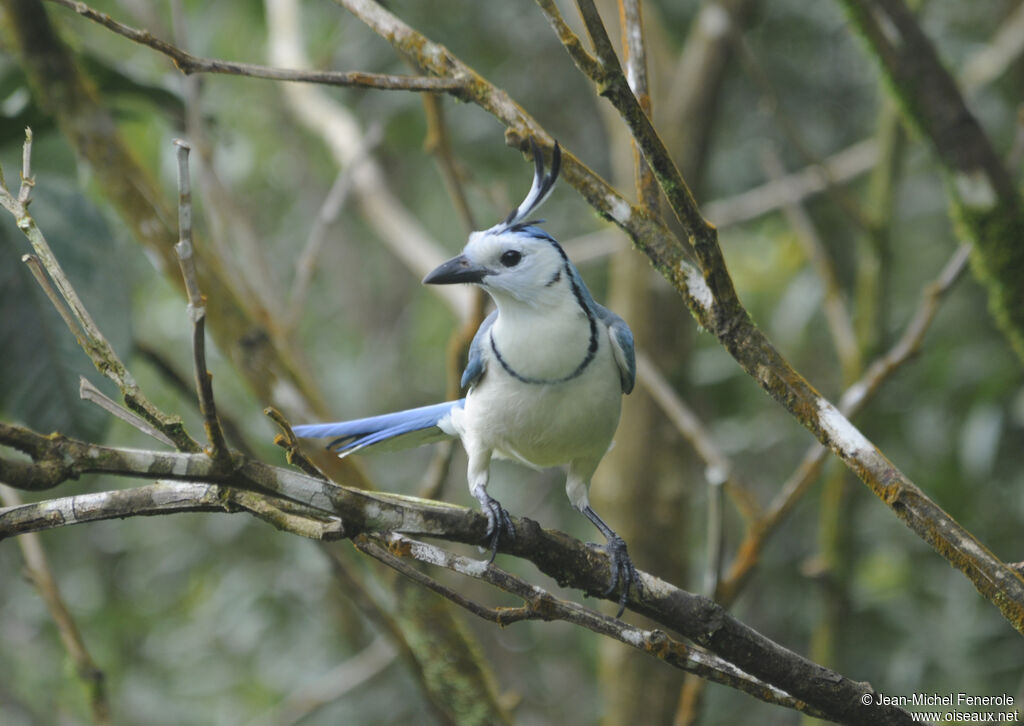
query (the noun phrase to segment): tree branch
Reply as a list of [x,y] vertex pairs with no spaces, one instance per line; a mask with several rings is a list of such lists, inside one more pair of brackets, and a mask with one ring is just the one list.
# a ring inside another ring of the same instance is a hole
[[[860,379],[846,389],[840,398],[839,408],[845,417],[852,418],[862,411],[884,383],[919,351],[925,336],[944,298],[966,268],[969,248],[963,244],[947,262],[936,279],[923,290],[918,307],[895,344],[871,363]],[[815,444],[808,449],[797,468],[780,488],[762,516],[751,523],[728,573],[717,590],[715,600],[728,607],[735,601],[757,563],[762,547],[817,478],[828,452],[825,447]]]
[[[0,539],[26,531],[38,531],[94,518],[187,511],[232,511],[220,496],[224,489],[242,491],[227,502],[260,514],[257,507],[240,495],[254,493],[301,505],[297,515],[268,517],[276,526],[296,532],[293,516],[312,517],[327,524],[304,536],[353,538],[361,534],[397,532],[471,544],[483,542],[487,521],[481,513],[450,504],[394,494],[375,493],[338,486],[298,472],[282,469],[234,454],[232,471],[224,472],[206,454],[147,451],[100,446],[57,435],[47,437],[18,426],[0,423],[0,443],[29,453],[41,466],[57,460],[64,465],[52,485],[88,472],[140,478],[160,478],[186,483],[186,488],[159,485],[59,500],[48,510],[45,502],[30,510],[0,510]],[[863,706],[861,699],[874,692],[868,684],[854,682],[775,643],[739,621],[714,602],[641,572],[642,594],[630,597],[630,607],[666,628],[677,631],[748,674],[783,691],[840,722],[855,724],[910,724],[908,713],[890,706]],[[513,518],[515,537],[501,543],[500,552],[527,559],[559,583],[594,596],[614,600],[617,596],[603,594],[611,573],[606,553],[559,532],[546,530],[527,518]],[[18,488],[20,471],[6,471],[0,466],[0,479]],[[130,509],[121,502],[135,498]]]
[[333,540],[342,536],[338,519],[319,510],[245,491],[194,481],[158,481],[151,484],[131,488],[69,496],[13,506],[0,509],[0,539],[72,525],[137,516],[153,516],[192,512],[218,512],[231,513],[246,511],[282,530],[315,540]]
[[[748,675],[727,662],[697,647],[690,647],[658,630],[644,630],[577,604],[554,597],[549,592],[497,567],[485,566],[483,562],[458,556],[434,546],[394,534],[385,537],[363,534],[353,540],[356,548],[481,618],[502,626],[525,620],[562,620],[615,640],[653,656],[678,669],[695,674],[707,680],[734,688],[769,703],[786,707],[827,719],[828,715]],[[501,607],[490,608],[470,600],[403,561],[405,557],[444,568],[485,582],[524,601],[525,606],[516,608]]]
[[199,57],[154,36],[148,31],[134,28],[111,18],[108,14],[96,11],[83,2],[75,0],[49,0],[49,2],[63,6],[129,40],[149,47],[170,58],[183,74],[206,73],[245,76],[269,80],[300,82],[346,87],[360,87],[384,90],[403,90],[425,92],[449,92],[457,90],[462,86],[462,82],[455,78],[411,77],[355,71],[351,72],[295,70]]

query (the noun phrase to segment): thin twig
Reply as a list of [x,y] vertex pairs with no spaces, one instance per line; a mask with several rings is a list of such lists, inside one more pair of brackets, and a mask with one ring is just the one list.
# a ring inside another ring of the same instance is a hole
[[456,78],[413,77],[353,71],[349,72],[295,70],[195,56],[172,44],[155,37],[149,32],[123,24],[77,0],[48,0],[70,9],[88,19],[132,41],[149,47],[170,58],[183,74],[207,73],[243,76],[270,80],[300,82],[347,87],[360,87],[384,90],[403,90],[425,92],[450,92],[460,89],[465,82]]
[[86,338],[85,334],[66,304],[54,288],[46,274],[39,257],[33,254],[24,254],[21,259],[26,264],[34,278],[66,325],[80,347],[86,347]]
[[95,404],[112,415],[124,421],[138,430],[152,437],[170,447],[174,449],[175,443],[162,432],[143,418],[108,397],[87,379],[83,375],[80,379],[80,398]]
[[307,474],[325,481],[329,481],[329,477],[302,451],[300,444],[289,423],[282,413],[273,407],[266,407],[263,412],[282,430],[282,434],[275,437],[274,443],[286,450],[286,459],[288,463],[298,468]]
[[[267,262],[266,248],[254,228],[252,214],[242,210],[237,199],[218,176],[208,122],[203,110],[202,93],[205,79],[200,75],[182,75],[180,79],[184,111],[185,133],[194,151],[193,161],[198,161],[196,175],[210,232],[207,236],[206,264],[218,264],[225,272],[225,279],[230,285],[229,291],[216,288],[219,298],[232,293],[250,309],[257,311],[256,316],[269,332],[281,328],[277,319],[279,307],[276,286]],[[171,0],[171,35],[173,44],[186,51],[190,48],[188,29],[183,0]]]
[[[619,0],[619,7],[624,58],[627,79],[641,109],[648,117],[652,116],[652,102],[650,94],[647,58],[647,51],[643,25],[642,7],[639,0]],[[634,155],[634,167],[635,187],[641,207],[654,216],[658,214],[659,191],[656,178],[634,139],[631,144]]]
[[31,191],[35,184],[34,177],[31,172],[31,153],[33,137],[31,128],[25,128],[25,140],[22,151],[22,166],[18,199],[19,204],[26,208],[29,204],[31,200]]
[[[135,339],[133,354],[138,356],[152,367],[166,385],[170,387],[184,401],[198,412],[198,402],[195,386],[194,377],[187,374],[183,375],[169,358],[147,342]],[[236,419],[226,414],[223,408],[218,408],[218,418],[231,447],[249,456],[253,456],[254,452],[247,442],[244,429]],[[191,364],[188,373],[193,372]]]
[[726,540],[723,499],[723,481],[715,479],[708,479],[707,500],[706,558],[706,565],[702,591],[707,596],[713,598],[718,589],[721,580]]
[[[512,608],[505,607],[491,608],[480,604],[464,596],[402,560],[396,553],[436,565],[450,557],[459,562],[450,568],[465,574],[480,570],[493,568],[495,572],[478,578],[494,584],[505,576],[512,577],[486,561],[456,558],[443,550],[424,545],[418,556],[413,554],[414,544],[421,544],[395,534],[385,540],[364,534],[353,539],[353,544],[358,550],[391,567],[404,576],[442,596],[478,617],[503,626],[525,620],[550,620],[545,611],[544,601],[551,596],[540,588],[521,581],[522,591],[516,594],[526,598],[523,593],[530,588],[532,595],[526,607]],[[434,556],[430,560],[423,558],[427,547]]]
[[184,282],[188,300],[188,313],[193,325],[193,364],[199,408],[204,420],[204,426],[210,446],[209,453],[216,462],[224,467],[230,465],[230,454],[217,413],[212,384],[212,376],[207,369],[205,346],[206,301],[199,288],[192,242],[192,210],[191,187],[188,163],[190,147],[186,141],[175,139],[178,175],[178,193],[179,239],[175,247]]

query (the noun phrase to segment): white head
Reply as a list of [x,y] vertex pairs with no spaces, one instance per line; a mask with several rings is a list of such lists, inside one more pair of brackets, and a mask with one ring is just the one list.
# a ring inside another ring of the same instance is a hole
[[473,232],[461,254],[439,266],[424,279],[425,284],[476,283],[489,292],[500,305],[506,299],[528,304],[541,304],[549,294],[562,296],[566,286],[571,286],[574,281],[566,278],[578,278],[565,253],[556,241],[527,218],[550,195],[560,168],[560,149],[557,143],[553,147],[551,171],[545,175],[542,153],[531,138],[535,164],[535,173],[532,186],[524,201],[502,222],[484,231]]

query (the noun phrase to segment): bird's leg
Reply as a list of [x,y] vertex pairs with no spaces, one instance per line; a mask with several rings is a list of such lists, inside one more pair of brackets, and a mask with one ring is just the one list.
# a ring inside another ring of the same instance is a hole
[[477,499],[488,522],[485,538],[491,553],[489,563],[494,561],[502,535],[514,540],[515,533],[509,514],[498,502],[487,493],[486,489],[489,477],[489,464],[492,453],[488,450],[477,447],[464,439],[469,461],[468,478],[471,493]]
[[500,540],[504,536],[511,540],[515,538],[515,531],[510,516],[500,503],[488,494],[483,487],[473,493],[480,503],[482,511],[487,518],[488,522],[485,538],[491,553],[488,562],[492,563],[495,558]]
[[635,587],[638,596],[642,591],[642,587],[639,575],[629,556],[625,541],[604,522],[588,504],[581,511],[601,532],[607,540],[604,549],[610,560],[611,578],[610,585],[604,593],[605,597],[610,596],[621,583],[622,589],[619,601],[619,609],[615,617],[620,617],[625,609],[631,587]]

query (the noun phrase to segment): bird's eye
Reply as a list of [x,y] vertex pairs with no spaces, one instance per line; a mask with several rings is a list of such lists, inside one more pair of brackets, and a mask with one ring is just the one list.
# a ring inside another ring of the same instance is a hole
[[520,262],[522,255],[518,250],[509,250],[501,254],[500,261],[503,266],[511,268],[515,266]]

